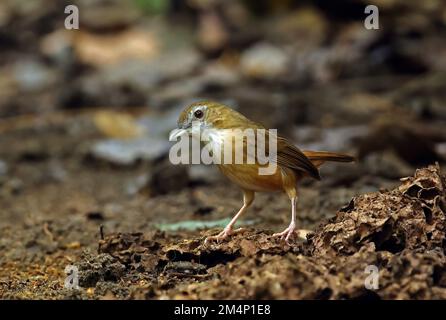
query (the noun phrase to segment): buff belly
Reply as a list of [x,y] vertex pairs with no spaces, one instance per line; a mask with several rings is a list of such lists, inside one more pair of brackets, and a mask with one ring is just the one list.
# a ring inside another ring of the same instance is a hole
[[279,166],[276,170],[273,175],[259,175],[259,166],[254,164],[225,164],[223,165],[218,165],[220,171],[232,181],[238,185],[242,188],[249,190],[256,191],[279,191],[284,190],[284,178],[282,170]]

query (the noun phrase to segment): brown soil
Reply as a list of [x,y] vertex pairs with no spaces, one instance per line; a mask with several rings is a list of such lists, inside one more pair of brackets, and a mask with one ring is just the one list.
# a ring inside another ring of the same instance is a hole
[[[350,184],[314,183],[306,182],[302,188],[299,206],[299,221],[302,228],[314,230],[307,242],[297,241],[290,246],[270,236],[283,228],[288,224],[289,206],[286,196],[278,194],[260,194],[245,219],[256,223],[226,242],[204,245],[205,236],[216,233],[218,229],[189,231],[164,232],[156,229],[156,223],[173,223],[187,220],[210,221],[229,217],[240,206],[241,193],[223,179],[213,183],[194,183],[176,192],[149,197],[150,191],[128,196],[124,188],[139,175],[152,169],[143,163],[130,167],[117,167],[92,159],[86,152],[85,140],[94,139],[94,132],[87,127],[74,134],[69,128],[84,119],[80,116],[64,124],[50,123],[39,128],[8,130],[2,136],[0,156],[10,163],[9,175],[0,182],[0,200],[3,219],[0,224],[0,298],[65,299],[149,299],[172,298],[199,299],[245,299],[260,298],[289,299],[384,298],[423,299],[446,298],[445,247],[446,182],[437,165],[417,170],[414,176],[401,181],[384,181],[379,185],[390,189],[378,191],[372,184],[362,188]],[[78,266],[80,288],[76,290],[64,288],[66,265]],[[378,289],[367,289],[365,285],[369,275],[366,271],[367,266],[376,266],[379,274]],[[367,188],[376,191],[366,193]]]

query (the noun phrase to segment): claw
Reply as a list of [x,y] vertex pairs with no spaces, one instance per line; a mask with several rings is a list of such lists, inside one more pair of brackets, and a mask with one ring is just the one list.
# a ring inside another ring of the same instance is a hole
[[271,236],[276,237],[280,237],[283,242],[283,240],[289,245],[291,245],[290,240],[295,237],[302,240],[306,241],[307,239],[307,235],[312,232],[311,231],[302,229],[296,230],[295,225],[291,224],[290,225],[289,227],[288,227],[283,231],[279,233],[276,233]]
[[226,228],[218,234],[214,236],[210,236],[206,238],[204,243],[207,244],[212,241],[216,241],[218,243],[232,235],[238,233],[245,230],[243,229],[245,228],[240,228],[233,230],[235,229],[230,228]]
[[290,224],[289,227],[288,227],[283,231],[282,232],[273,234],[273,237],[279,237],[282,239],[280,240],[285,240],[285,242],[289,245],[291,245],[289,241],[295,234],[295,226],[294,224]]

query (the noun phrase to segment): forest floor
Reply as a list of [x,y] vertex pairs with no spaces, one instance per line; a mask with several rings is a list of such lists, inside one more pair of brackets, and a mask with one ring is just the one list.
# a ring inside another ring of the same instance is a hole
[[[446,298],[445,243],[446,184],[439,167],[434,165],[417,171],[414,176],[403,181],[383,180],[375,185],[362,181],[361,186],[339,183],[342,179],[333,180],[327,172],[325,182],[305,182],[300,191],[299,214],[299,227],[313,230],[306,241],[298,241],[289,245],[271,237],[271,233],[280,231],[288,225],[290,207],[284,194],[259,194],[251,210],[242,218],[247,230],[221,243],[204,244],[205,236],[217,233],[242,203],[240,191],[225,180],[188,182],[187,188],[155,196],[149,190],[134,192],[132,188],[139,176],[150,169],[142,163],[131,166],[115,166],[93,158],[87,153],[83,142],[95,137],[87,128],[77,128],[85,119],[85,114],[69,120],[55,121],[30,128],[24,127],[3,133],[1,149],[9,151],[2,156],[11,164],[7,178],[2,179],[0,193],[2,217],[0,228],[0,297],[27,299],[150,299],[173,298],[198,299],[234,299],[272,298],[276,299],[395,298]],[[80,289],[65,288],[66,266],[77,266]],[[370,282],[370,269],[377,268],[378,283]],[[342,171],[343,166],[355,166],[359,164],[345,164],[335,167]],[[158,183],[170,183],[161,179]]]
[[[446,156],[446,1],[380,0],[380,29],[364,28],[366,1],[157,1],[1,0],[0,5],[0,243],[0,299],[268,299],[446,299],[446,188],[445,184]],[[253,205],[239,223],[247,230],[221,243],[204,244],[205,237],[218,233],[241,206],[243,194],[213,168],[201,166],[173,166],[168,160],[168,133],[177,126],[178,113],[188,104],[205,99],[227,104],[267,128],[272,128],[304,150],[336,151],[354,155],[359,161],[346,164],[328,163],[321,168],[322,181],[305,180],[300,183],[298,210],[298,228],[312,230],[307,239],[287,244],[270,236],[289,226],[291,205],[284,194],[257,194]],[[80,30],[65,29],[65,5],[79,5]],[[157,12],[151,12],[150,3],[164,4]],[[78,278],[79,289],[73,288]]]

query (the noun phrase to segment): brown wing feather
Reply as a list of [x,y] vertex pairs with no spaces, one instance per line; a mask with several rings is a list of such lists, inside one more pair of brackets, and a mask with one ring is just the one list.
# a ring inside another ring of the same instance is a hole
[[[291,169],[295,171],[303,172],[318,180],[321,180],[319,172],[317,168],[304,153],[286,139],[277,135],[277,159],[275,159],[277,165]],[[252,122],[251,122],[247,128],[258,130],[260,129],[265,130],[265,153],[269,155],[269,143],[270,135],[273,135],[273,133],[265,129],[262,125]],[[247,141],[248,140],[244,139],[244,145],[245,151],[247,146]],[[258,159],[256,153],[255,158]]]
[[304,153],[295,146],[289,142],[284,138],[278,136],[277,157],[277,164],[294,170],[301,171],[307,173],[312,177],[320,181],[320,176],[319,171],[315,165],[306,157]]
[[[277,135],[277,157],[276,161],[277,165],[297,171],[301,174],[303,172],[320,181],[320,176],[319,172],[317,168],[307,157],[304,153],[286,139]],[[269,140],[269,137],[272,133],[267,130],[266,133],[267,136],[265,149],[269,155],[269,148],[268,144]]]
[[310,160],[316,167],[319,167],[327,161],[340,162],[351,162],[355,161],[355,157],[345,154],[337,153],[333,152],[319,151],[302,151]]

